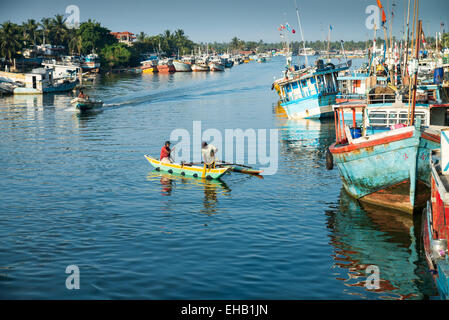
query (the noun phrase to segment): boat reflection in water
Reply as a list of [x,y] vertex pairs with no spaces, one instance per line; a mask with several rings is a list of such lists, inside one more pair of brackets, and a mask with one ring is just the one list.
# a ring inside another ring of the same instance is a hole
[[[326,211],[328,228],[331,230],[330,243],[334,248],[334,267],[340,275],[336,278],[342,281],[348,288],[343,291],[347,294],[359,296],[370,299],[427,299],[438,295],[432,284],[432,280],[423,259],[423,255],[420,236],[419,217],[413,218],[409,215],[375,206],[363,204],[352,198],[342,189],[339,208]],[[367,277],[372,274],[367,272],[367,266],[376,265],[379,269],[379,289],[366,289]]]
[[217,208],[216,208],[219,196],[231,196],[231,190],[226,183],[218,179],[202,179],[171,174],[154,170],[147,175],[147,180],[152,181],[159,181],[161,188],[161,195],[166,196],[172,196],[176,191],[178,189],[202,190],[204,193],[203,206],[204,208],[199,212],[207,214],[213,214],[217,213]]

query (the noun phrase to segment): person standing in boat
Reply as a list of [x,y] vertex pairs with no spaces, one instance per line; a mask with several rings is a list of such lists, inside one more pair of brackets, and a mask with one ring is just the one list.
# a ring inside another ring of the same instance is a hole
[[206,142],[203,142],[202,145],[202,154],[204,163],[209,167],[213,165],[216,161],[216,157],[215,156],[218,150],[215,146]]
[[173,161],[171,158],[171,153],[172,151],[170,147],[171,143],[168,141],[166,141],[164,146],[161,148],[160,161],[163,163],[173,163]]

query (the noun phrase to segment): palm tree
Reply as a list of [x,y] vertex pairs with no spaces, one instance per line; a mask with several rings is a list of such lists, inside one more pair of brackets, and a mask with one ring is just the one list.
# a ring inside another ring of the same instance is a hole
[[72,54],[74,53],[78,53],[76,54],[81,55],[82,45],[82,39],[81,35],[75,33],[70,39],[68,45],[69,50]]
[[22,47],[20,30],[19,26],[9,21],[7,21],[0,26],[0,56],[4,57],[12,63],[14,57],[21,48]]
[[140,42],[144,42],[147,36],[146,35],[144,32],[141,32],[137,35],[136,40]]
[[51,42],[50,36],[52,27],[51,18],[42,18],[40,24],[40,25],[42,28],[43,40],[44,45],[45,43],[46,42]]
[[66,17],[65,19],[63,15],[58,14],[51,20],[52,34],[52,41],[56,43],[54,44],[58,44],[62,45],[66,43],[67,42],[68,30],[66,23]]
[[25,45],[33,44],[34,46],[37,42],[38,36],[37,31],[39,24],[33,19],[29,19],[25,22],[23,22],[21,28],[22,28],[24,43],[25,41]]

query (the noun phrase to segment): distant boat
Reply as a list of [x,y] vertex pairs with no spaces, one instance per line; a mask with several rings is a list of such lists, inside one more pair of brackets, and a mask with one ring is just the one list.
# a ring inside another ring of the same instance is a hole
[[225,70],[225,66],[221,58],[217,57],[214,57],[210,60],[209,65],[210,71],[223,71]]
[[93,72],[98,73],[100,69],[101,64],[100,63],[100,59],[98,55],[93,53],[84,57],[83,61],[81,63],[81,68],[85,71]]
[[185,62],[180,60],[175,60],[174,59],[173,64],[175,68],[176,72],[188,72],[192,71],[191,64]]
[[201,58],[197,58],[194,64],[193,63],[191,67],[193,72],[201,72],[208,71],[210,70],[208,62],[210,62],[209,61],[208,57],[199,57]]
[[173,60],[168,58],[162,60],[160,60],[157,67],[159,73],[171,73],[176,71],[175,67],[173,64]]
[[142,66],[141,67],[143,73],[157,73],[158,71],[158,60],[156,59],[150,59],[141,62]]

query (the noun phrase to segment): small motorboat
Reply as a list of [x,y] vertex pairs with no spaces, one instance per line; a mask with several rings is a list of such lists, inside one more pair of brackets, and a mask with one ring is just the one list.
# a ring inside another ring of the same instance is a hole
[[86,98],[78,98],[78,97],[71,100],[71,102],[74,106],[75,104],[75,108],[80,111],[88,111],[94,109],[100,108],[104,105],[103,104],[102,100],[97,100],[90,98],[84,99]]

